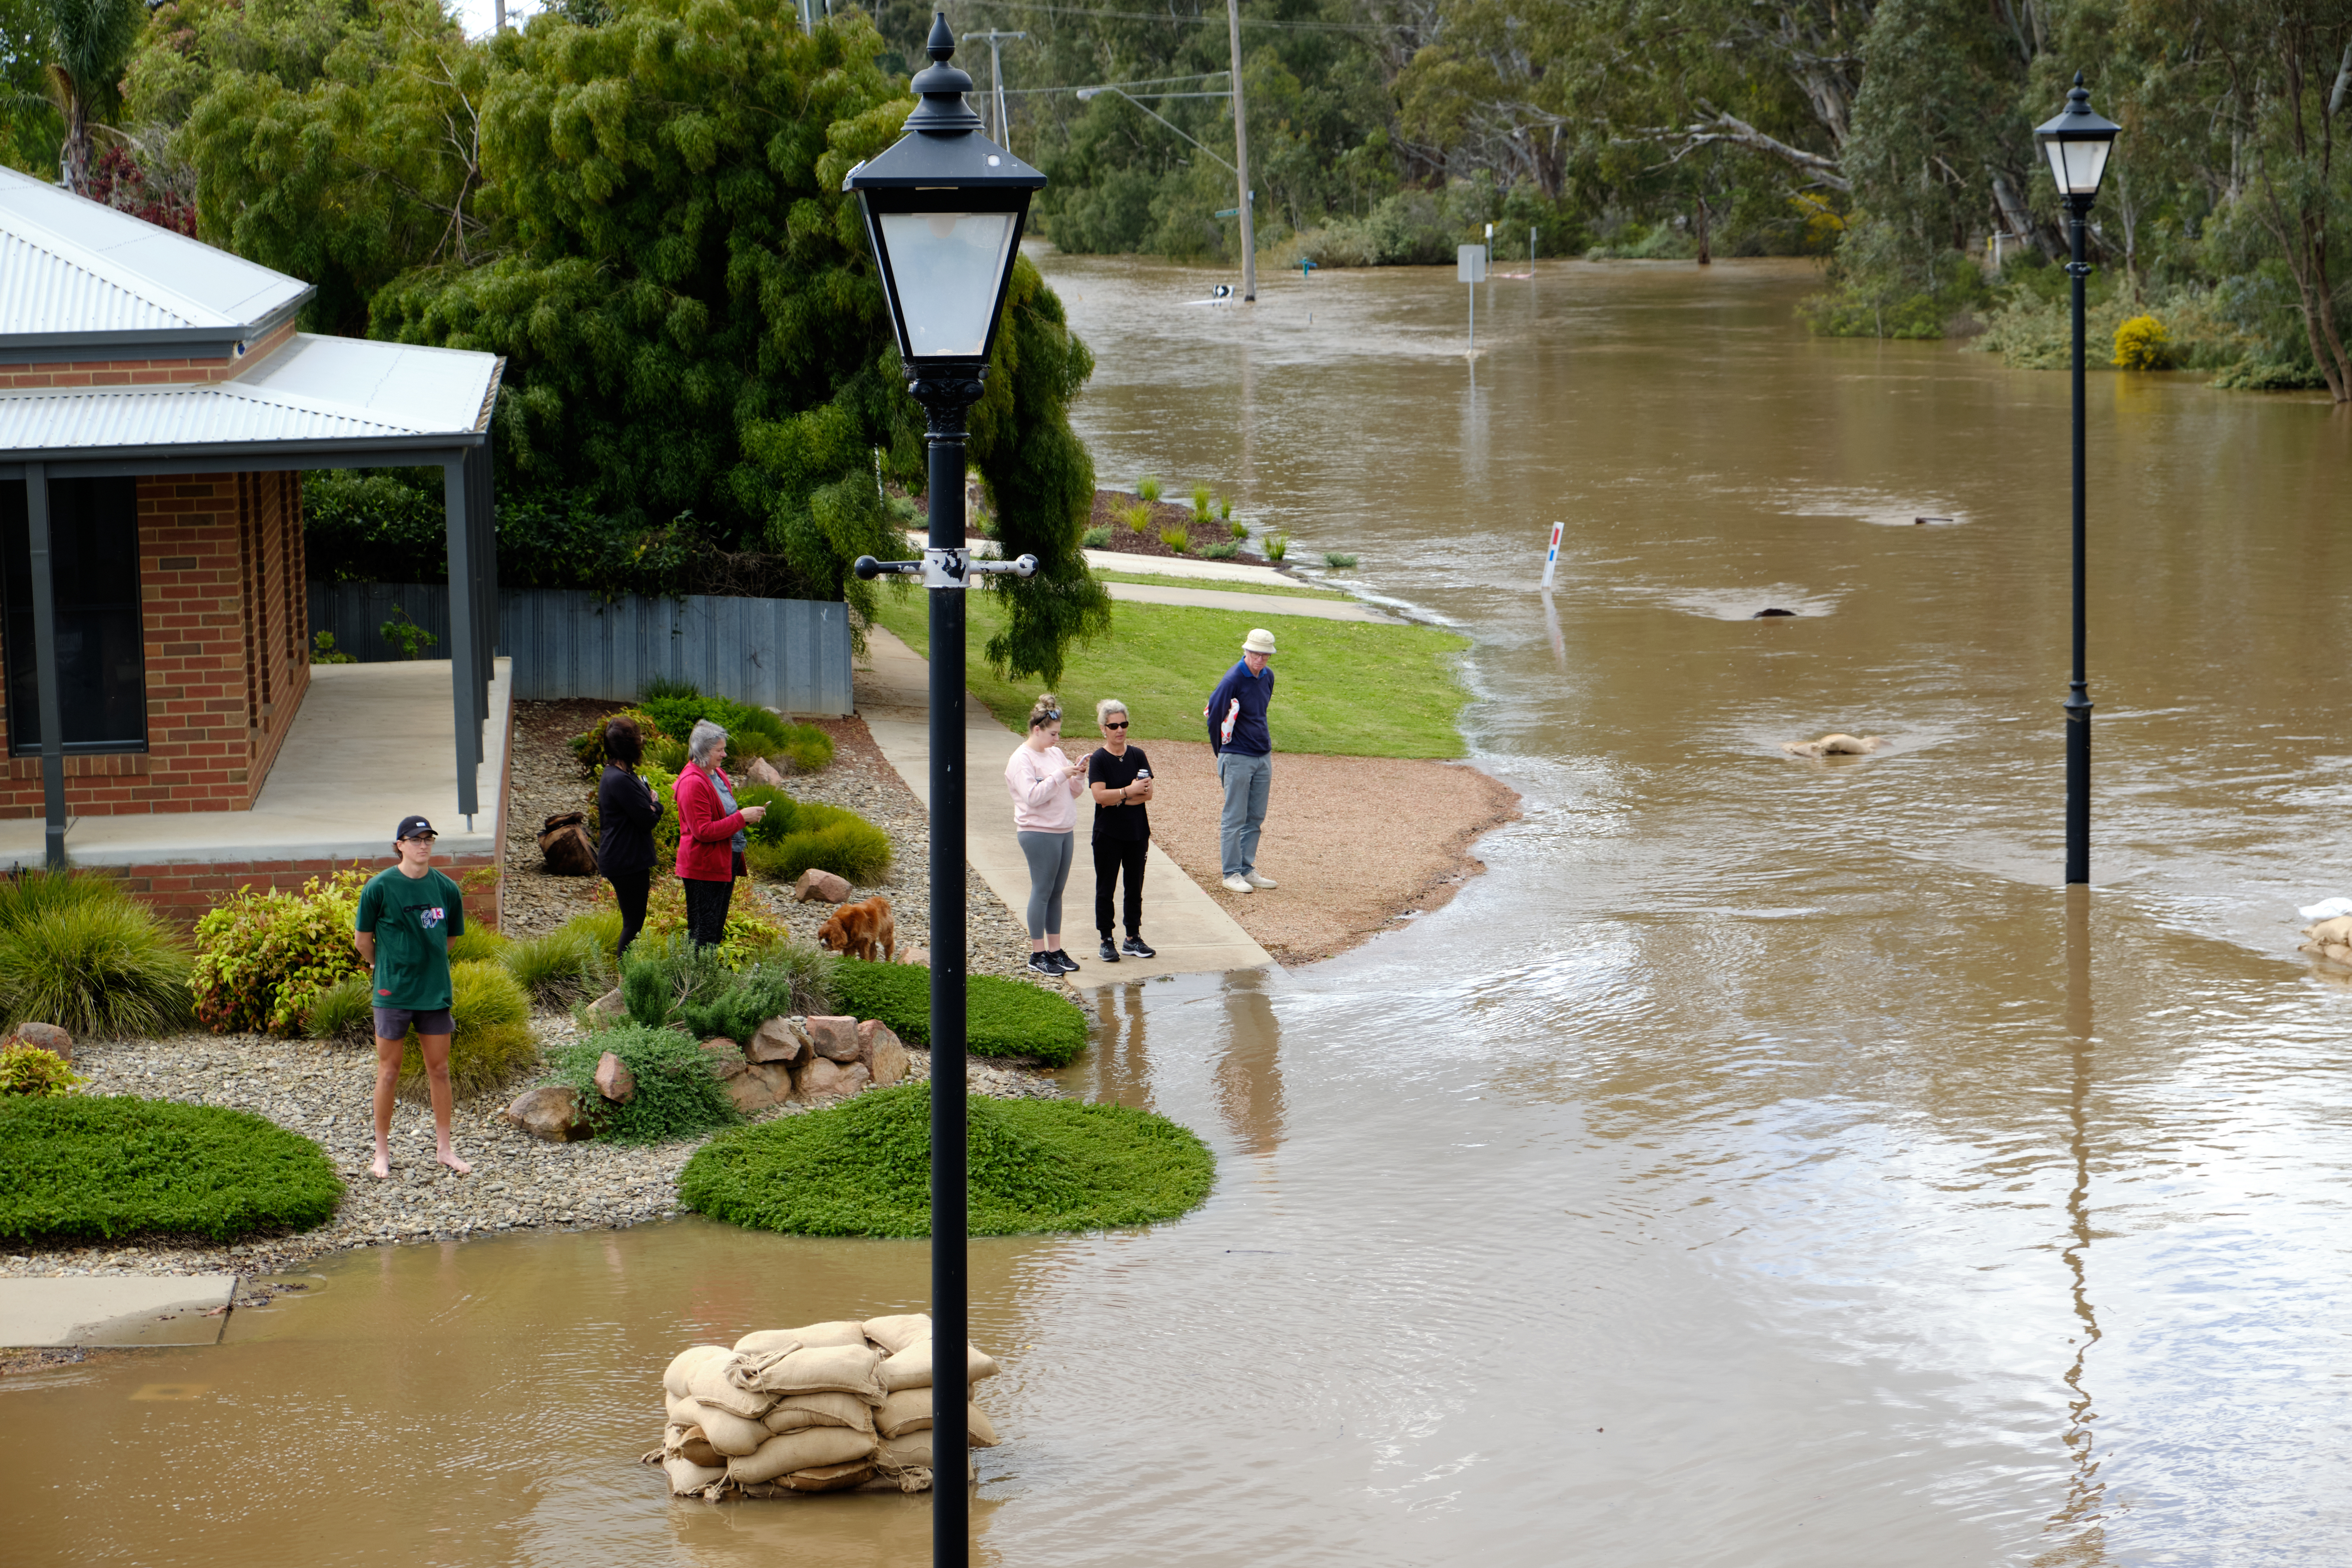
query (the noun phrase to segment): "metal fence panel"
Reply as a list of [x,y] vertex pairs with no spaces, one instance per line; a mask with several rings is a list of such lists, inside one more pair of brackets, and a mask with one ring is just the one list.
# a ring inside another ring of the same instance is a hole
[[[677,600],[628,596],[607,604],[583,591],[519,590],[500,593],[499,653],[513,658],[514,696],[522,699],[593,698],[626,700],[656,676],[689,681],[705,692],[791,713],[845,714],[853,710],[850,638],[845,605],[836,602],[694,596]],[[445,585],[311,582],[308,586],[311,630],[332,633],[336,647],[365,662],[391,661],[404,656],[380,630],[396,606],[436,639],[419,657],[447,657],[448,595]]]

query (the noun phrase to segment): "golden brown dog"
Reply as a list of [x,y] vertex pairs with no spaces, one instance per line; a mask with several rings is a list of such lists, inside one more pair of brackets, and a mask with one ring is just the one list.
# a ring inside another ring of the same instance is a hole
[[885,896],[877,895],[862,902],[842,906],[830,916],[818,934],[819,944],[829,951],[871,962],[877,951],[885,954],[884,962],[895,962],[895,926],[890,900]]

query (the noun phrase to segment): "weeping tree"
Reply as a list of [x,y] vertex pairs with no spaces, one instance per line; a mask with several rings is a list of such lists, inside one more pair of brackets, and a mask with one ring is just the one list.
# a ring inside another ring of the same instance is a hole
[[10,47],[25,49],[37,68],[38,96],[17,88],[9,90],[7,107],[17,113],[45,106],[54,110],[64,125],[58,158],[62,184],[79,194],[89,194],[93,131],[120,101],[121,84],[148,17],[143,0],[33,0],[12,8]]

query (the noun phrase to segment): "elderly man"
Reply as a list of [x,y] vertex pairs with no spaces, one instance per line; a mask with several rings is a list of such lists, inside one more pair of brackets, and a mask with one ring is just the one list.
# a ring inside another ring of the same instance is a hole
[[1268,664],[1276,648],[1272,632],[1254,627],[1244,640],[1242,659],[1228,670],[1212,695],[1204,714],[1224,796],[1219,835],[1223,888],[1240,895],[1277,887],[1276,880],[1257,873],[1255,858],[1270,789],[1270,740],[1265,716],[1276,680]]

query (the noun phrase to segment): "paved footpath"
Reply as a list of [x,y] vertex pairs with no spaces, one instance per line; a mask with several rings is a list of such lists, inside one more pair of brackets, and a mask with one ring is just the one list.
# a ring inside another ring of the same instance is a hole
[[236,1279],[232,1274],[171,1277],[121,1276],[0,1279],[0,1346],[19,1347],[91,1345],[210,1345],[219,1341]]
[[[1098,960],[1092,918],[1094,878],[1086,833],[1089,805],[1081,800],[1078,855],[1065,898],[1065,946],[1084,967],[1066,983],[1083,989],[1162,975],[1274,967],[1274,960],[1156,844],[1151,847],[1144,879],[1145,937],[1158,953],[1152,961],[1127,957],[1114,966]],[[967,855],[971,865],[1017,915],[1026,909],[1030,881],[1003,783],[1003,766],[1020,740],[968,691],[966,700]],[[868,631],[868,665],[856,670],[858,708],[880,750],[926,806],[929,807],[929,662],[887,631],[875,626]]]

